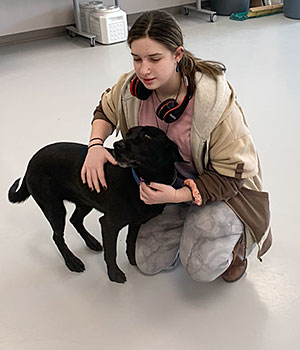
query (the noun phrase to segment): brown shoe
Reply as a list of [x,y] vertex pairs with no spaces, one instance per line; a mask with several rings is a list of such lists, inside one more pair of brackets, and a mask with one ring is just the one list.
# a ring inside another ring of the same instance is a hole
[[236,244],[233,250],[233,260],[231,264],[228,268],[221,276],[225,282],[235,282],[239,280],[244,274],[246,272],[247,266],[247,259],[245,258],[246,250],[246,243],[245,234],[242,235],[242,236]]

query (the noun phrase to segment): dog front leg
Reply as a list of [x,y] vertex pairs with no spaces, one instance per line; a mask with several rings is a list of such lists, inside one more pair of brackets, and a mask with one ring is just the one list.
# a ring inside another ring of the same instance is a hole
[[136,241],[139,230],[141,225],[139,224],[130,224],[128,228],[128,232],[126,242],[127,247],[126,249],[126,253],[130,264],[136,266],[135,251]]
[[107,267],[108,275],[111,281],[119,283],[123,283],[126,281],[126,277],[124,273],[120,270],[116,262],[117,251],[117,239],[119,232],[122,227],[118,227],[112,221],[108,219],[106,215],[103,215],[99,220],[101,227],[104,251],[104,257]]

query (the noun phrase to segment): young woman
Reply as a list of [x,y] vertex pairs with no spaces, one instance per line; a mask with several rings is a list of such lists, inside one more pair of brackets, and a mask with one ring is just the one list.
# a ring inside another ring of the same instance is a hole
[[257,243],[259,259],[271,246],[270,216],[268,194],[262,191],[259,159],[244,117],[233,90],[224,75],[225,68],[222,64],[198,59],[184,49],[181,29],[173,16],[164,11],[151,11],[143,14],[137,19],[129,32],[128,41],[134,65],[134,71],[121,76],[116,85],[104,92],[99,105],[95,110],[90,141],[90,146],[82,171],[82,180],[93,190],[100,191],[100,184],[106,186],[103,165],[108,161],[115,164],[115,160],[101,145],[116,127],[124,136],[129,128],[138,125],[152,125],[161,129],[177,144],[186,163],[176,164],[178,178],[176,187],[155,183],[140,183],[140,198],[147,204],[167,203],[164,212],[141,226],[136,243],[136,260],[138,268],[146,274],[155,274],[162,270],[174,267],[179,258],[192,278],[197,281],[211,281],[221,276],[225,281],[234,282],[245,273],[247,266],[247,257]]

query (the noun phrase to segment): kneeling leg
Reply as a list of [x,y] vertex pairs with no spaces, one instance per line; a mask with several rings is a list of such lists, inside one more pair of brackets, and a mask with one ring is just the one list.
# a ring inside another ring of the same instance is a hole
[[192,205],[186,218],[180,245],[180,258],[187,271],[194,280],[204,282],[213,281],[227,270],[231,263],[233,258],[233,250],[236,244],[244,233],[244,225],[228,205],[224,202],[212,202],[200,207]]

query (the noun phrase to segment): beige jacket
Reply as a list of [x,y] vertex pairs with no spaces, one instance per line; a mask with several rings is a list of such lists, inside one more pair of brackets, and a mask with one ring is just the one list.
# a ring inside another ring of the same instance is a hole
[[[193,159],[199,175],[199,181],[196,180],[200,193],[204,195],[204,190],[200,180],[209,175],[210,168],[224,177],[243,180],[242,185],[235,193],[227,198],[225,194],[223,200],[232,208],[245,225],[248,249],[255,241],[258,246],[258,259],[271,247],[272,239],[270,227],[270,214],[268,193],[262,191],[260,165],[257,153],[241,108],[237,102],[234,91],[223,75],[218,76],[217,81],[197,72],[194,111],[194,116],[191,128],[191,143]],[[95,111],[94,119],[100,118],[109,120],[124,136],[129,128],[138,125],[138,113],[141,101],[131,95],[129,87],[134,72],[123,74],[117,84],[103,94],[101,99],[100,108]]]

